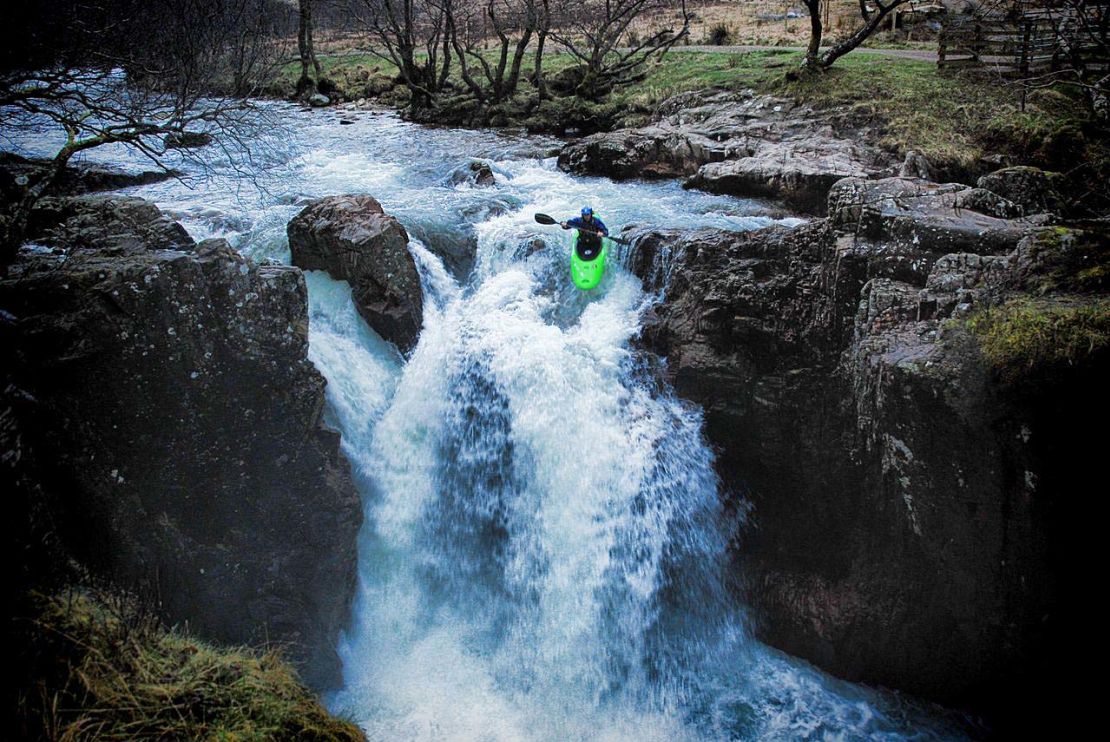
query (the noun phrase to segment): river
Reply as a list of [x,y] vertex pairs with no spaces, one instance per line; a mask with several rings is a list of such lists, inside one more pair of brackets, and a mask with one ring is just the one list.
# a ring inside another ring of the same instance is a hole
[[[284,225],[313,197],[369,192],[407,227],[425,293],[424,328],[417,346],[406,359],[365,325],[351,302],[349,286],[318,272],[308,273],[311,359],[327,378],[328,419],[339,431],[363,498],[366,519],[359,540],[359,583],[349,627],[341,640],[344,686],[326,698],[329,707],[356,720],[373,740],[512,740],[949,739],[963,736],[960,717],[898,695],[840,681],[754,640],[747,625],[742,597],[724,573],[726,547],[743,550],[743,514],[724,517],[723,502],[738,495],[721,491],[696,407],[675,397],[657,372],[658,361],[635,346],[643,315],[657,300],[620,264],[613,266],[600,288],[585,294],[571,286],[563,232],[534,223],[536,211],[565,218],[589,202],[613,229],[627,224],[748,230],[776,222],[766,204],[682,190],[676,183],[621,183],[562,174],[553,163],[554,140],[503,133],[417,127],[385,112],[338,113],[274,105],[289,126],[288,147],[244,165],[256,181],[248,186],[231,170],[191,183],[172,181],[128,190],[157,202],[199,239],[219,235],[256,260],[290,261]],[[491,163],[497,183],[484,189],[456,179],[474,157]],[[454,275],[436,253],[476,244],[473,272]],[[103,150],[93,158],[134,167],[140,163],[119,150]],[[28,141],[25,149],[45,151],[45,142]]]

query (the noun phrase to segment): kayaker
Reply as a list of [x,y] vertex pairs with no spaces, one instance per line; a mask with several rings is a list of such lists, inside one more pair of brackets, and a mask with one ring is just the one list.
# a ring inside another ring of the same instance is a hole
[[581,211],[581,216],[572,218],[568,220],[561,222],[560,225],[563,229],[578,228],[600,233],[605,236],[609,236],[609,231],[601,219],[595,216],[591,206],[584,206]]

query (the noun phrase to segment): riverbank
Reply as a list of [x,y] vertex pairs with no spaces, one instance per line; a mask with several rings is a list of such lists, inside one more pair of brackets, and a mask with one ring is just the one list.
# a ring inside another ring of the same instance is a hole
[[[924,155],[938,179],[973,183],[978,176],[1004,165],[1028,165],[1068,173],[1077,195],[1100,185],[1110,171],[1110,141],[1104,128],[1089,120],[1081,100],[1058,88],[1031,91],[1024,100],[1020,88],[983,77],[941,75],[934,62],[863,52],[848,55],[822,76],[792,75],[802,56],[797,51],[766,50],[734,53],[673,51],[651,67],[642,83],[615,91],[599,101],[585,101],[569,95],[574,71],[567,54],[545,57],[545,73],[553,96],[539,101],[531,88],[502,103],[480,108],[466,95],[444,95],[430,110],[405,112],[416,121],[449,125],[520,127],[537,132],[578,135],[641,127],[651,122],[662,102],[684,92],[714,90],[737,92],[747,90],[788,99],[823,112],[843,129],[865,133],[868,143],[901,160],[909,150]],[[409,101],[393,67],[371,55],[349,52],[321,59],[334,101],[375,103],[404,108]],[[297,71],[291,64],[280,74],[269,93],[286,97],[293,92]],[[1097,209],[1106,202],[1103,194],[1080,207]]]

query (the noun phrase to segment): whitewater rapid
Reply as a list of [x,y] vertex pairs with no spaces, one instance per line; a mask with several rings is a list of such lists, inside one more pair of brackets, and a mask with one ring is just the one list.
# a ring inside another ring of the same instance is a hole
[[[350,287],[319,272],[306,273],[310,304],[310,358],[328,379],[326,415],[338,430],[364,500],[365,523],[359,538],[359,581],[350,624],[340,643],[344,687],[326,697],[331,709],[355,719],[373,740],[938,739],[960,737],[959,727],[941,710],[835,679],[756,642],[747,629],[741,596],[725,570],[727,548],[742,550],[744,508],[720,488],[697,408],[676,398],[657,372],[658,360],[636,347],[643,316],[656,300],[623,265],[614,264],[599,289],[584,294],[569,284],[569,251],[559,230],[537,226],[532,214],[570,215],[589,202],[609,224],[750,229],[785,220],[756,202],[684,191],[676,183],[621,183],[562,174],[550,156],[554,141],[509,134],[421,128],[384,113],[360,114],[352,125],[340,125],[332,113],[288,109],[298,146],[287,159],[268,163],[259,179],[263,196],[246,196],[226,178],[188,184],[174,181],[133,189],[179,218],[196,238],[223,236],[255,260],[290,260],[284,225],[310,200],[327,194],[370,193],[406,226],[426,297],[422,335],[407,359],[368,328],[352,305]],[[476,156],[491,164],[498,182],[488,189],[454,181]],[[468,275],[453,275],[439,255],[458,246],[474,247],[474,270]],[[126,154],[98,154],[118,163]]]

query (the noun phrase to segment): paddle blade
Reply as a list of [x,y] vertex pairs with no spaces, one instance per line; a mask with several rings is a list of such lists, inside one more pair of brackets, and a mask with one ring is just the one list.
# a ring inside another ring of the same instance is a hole
[[538,213],[534,215],[535,221],[541,224],[550,225],[559,224],[556,220],[550,216],[542,213]]

